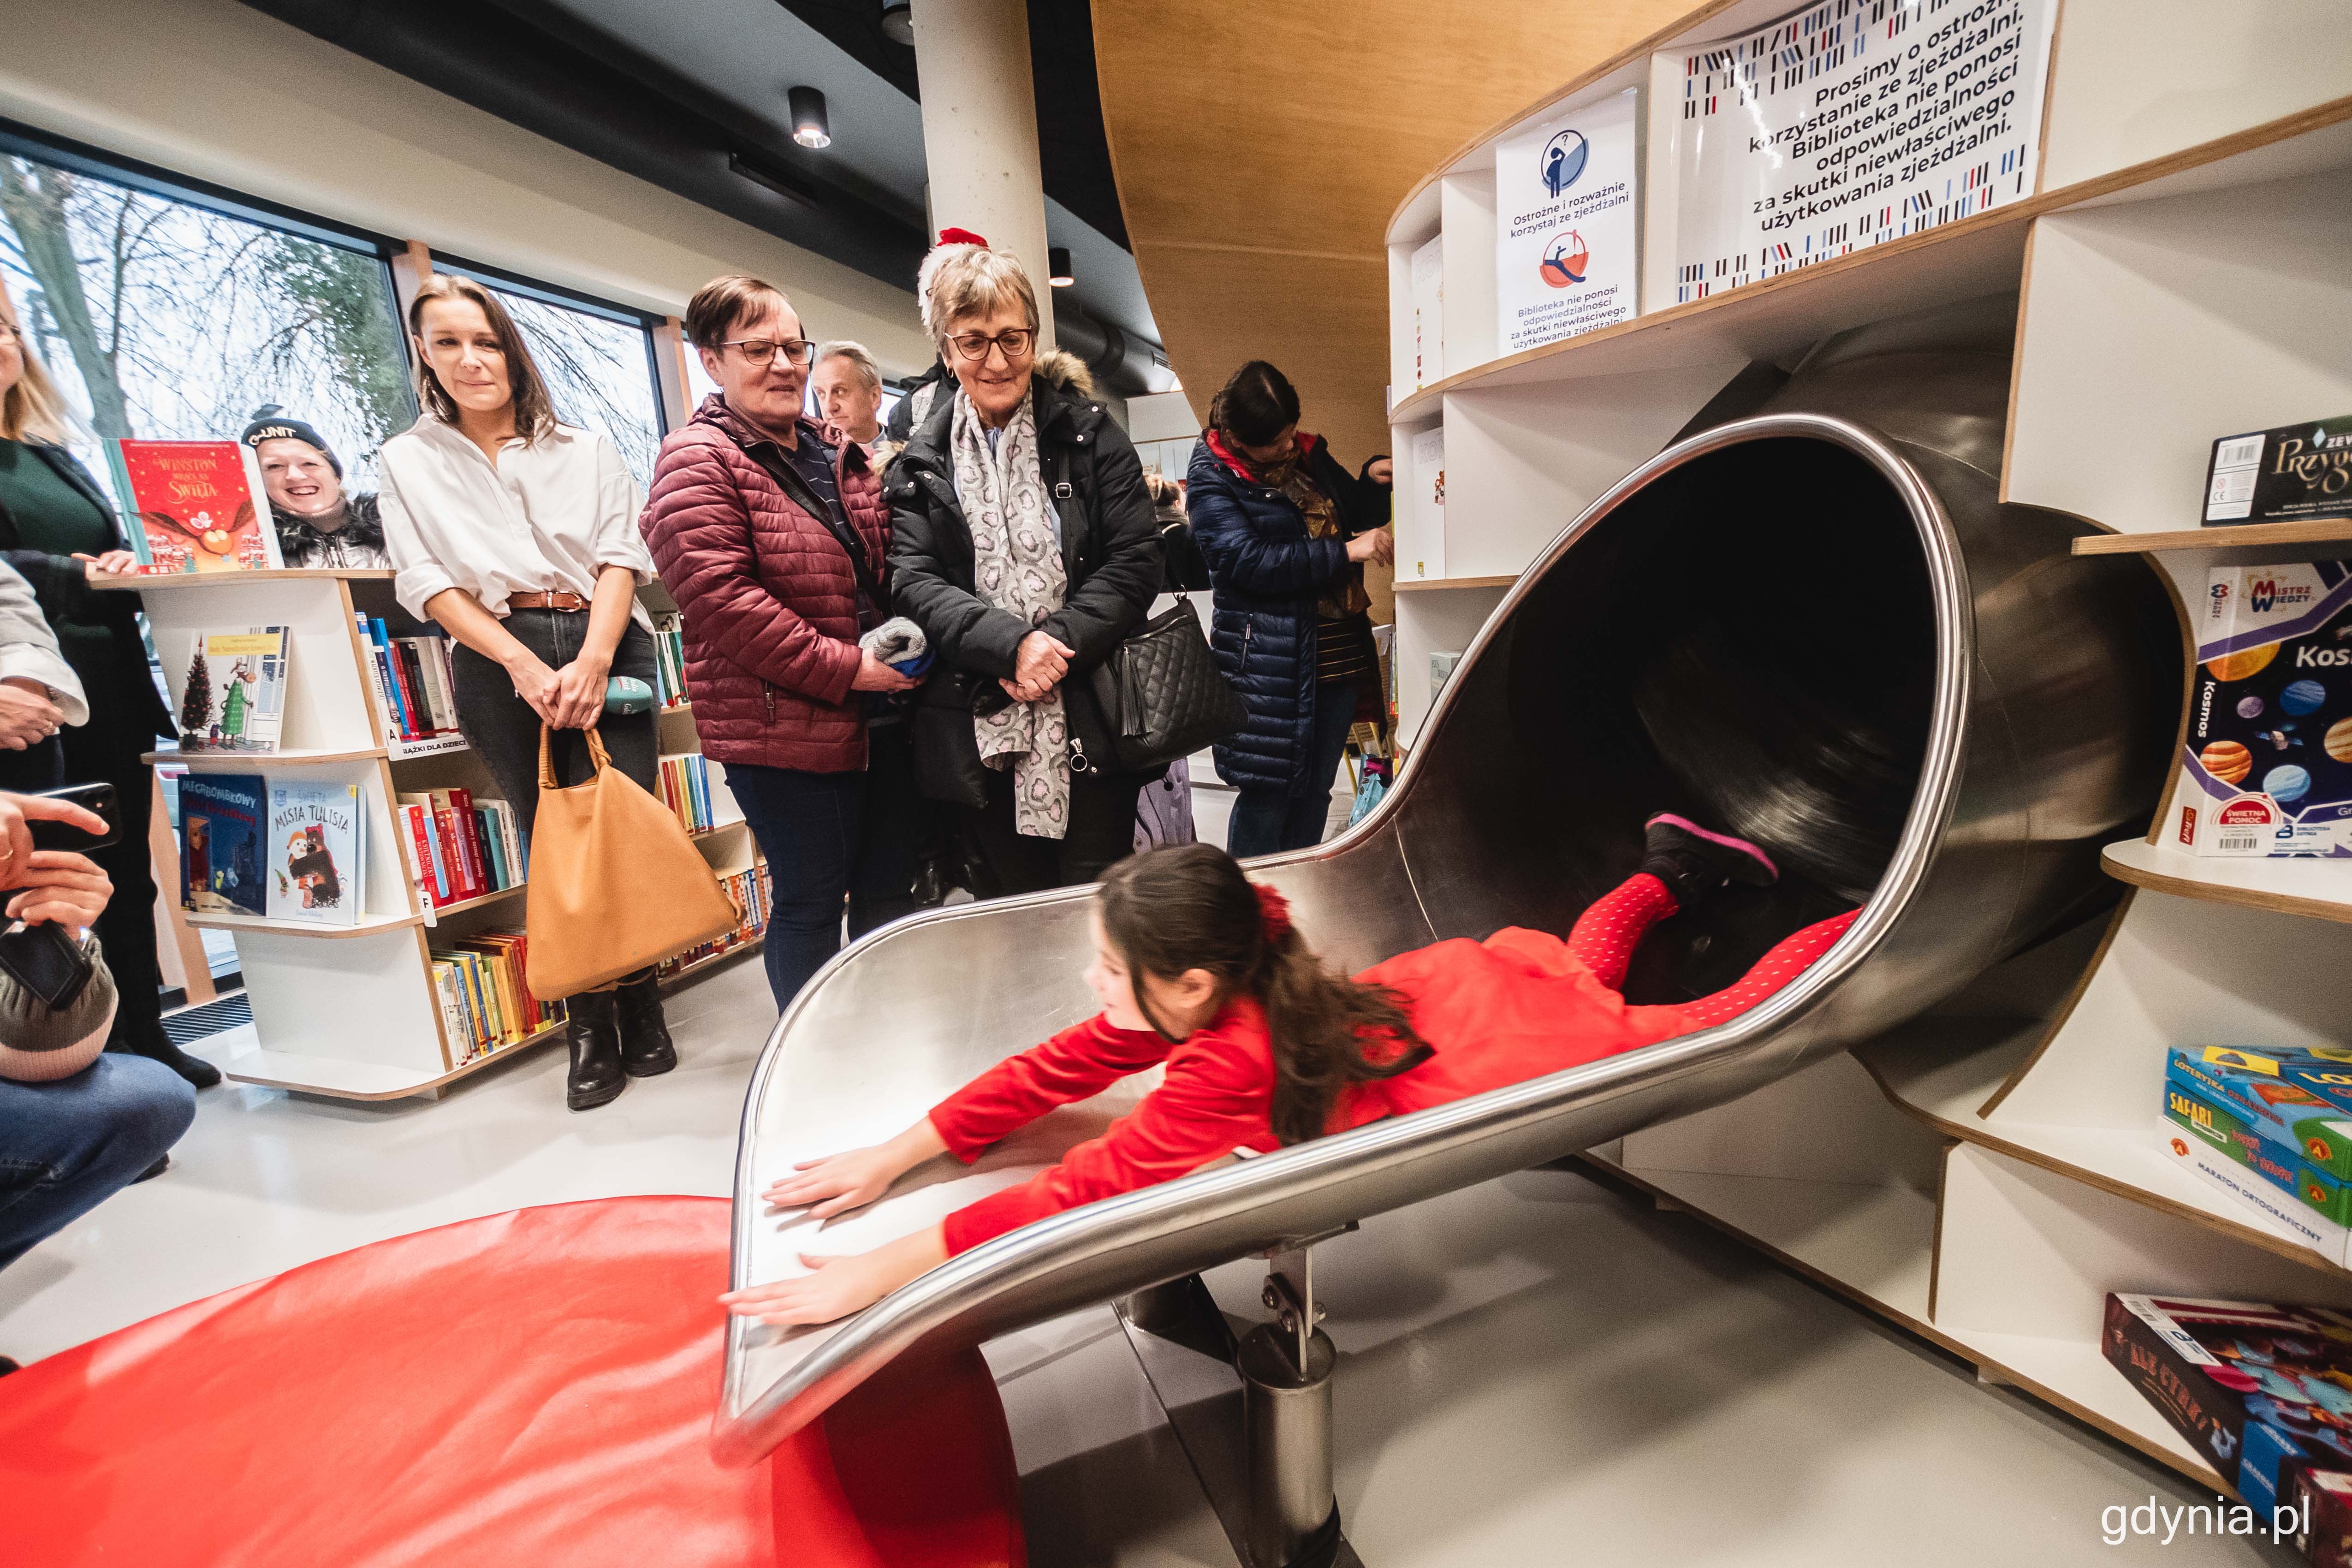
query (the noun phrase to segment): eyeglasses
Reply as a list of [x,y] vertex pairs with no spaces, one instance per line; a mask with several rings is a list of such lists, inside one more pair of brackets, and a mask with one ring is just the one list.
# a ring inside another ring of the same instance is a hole
[[1009,330],[993,337],[975,332],[954,336],[949,340],[964,359],[985,363],[992,348],[1002,348],[1008,364],[1027,357],[1033,349],[1036,334],[1033,330]]
[[737,349],[747,363],[755,368],[765,368],[780,352],[788,363],[805,367],[813,361],[815,344],[804,340],[774,341],[755,339],[728,342],[721,346]]

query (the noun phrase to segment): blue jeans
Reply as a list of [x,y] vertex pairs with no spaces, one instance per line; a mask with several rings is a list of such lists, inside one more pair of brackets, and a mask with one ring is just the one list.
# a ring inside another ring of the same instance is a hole
[[1229,820],[1228,850],[1236,859],[1311,847],[1322,841],[1328,815],[1332,787],[1354,720],[1359,685],[1351,681],[1316,687],[1308,751],[1303,774],[1304,793],[1274,789],[1240,789]]
[[851,941],[913,910],[914,858],[911,850],[921,805],[914,790],[909,731],[901,724],[869,729],[869,763],[865,771],[817,773],[740,763],[726,764],[726,779],[771,869],[774,894],[762,952],[764,966],[780,1013],[840,947],[845,898]]
[[35,1244],[95,1206],[152,1166],[186,1131],[194,1114],[194,1090],[161,1062],[125,1054],[104,1054],[81,1072],[52,1083],[0,1082],[0,1268],[13,1263]]

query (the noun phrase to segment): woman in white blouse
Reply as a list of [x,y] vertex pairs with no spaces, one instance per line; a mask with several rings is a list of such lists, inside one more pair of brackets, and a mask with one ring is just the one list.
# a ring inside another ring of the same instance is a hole
[[[613,763],[650,792],[656,788],[655,715],[603,715],[607,678],[617,674],[653,683],[656,662],[649,621],[635,595],[653,570],[635,522],[642,497],[609,437],[559,423],[522,334],[493,293],[467,279],[436,273],[418,292],[408,311],[425,413],[411,429],[385,442],[379,455],[381,515],[403,607],[438,622],[454,638],[455,703],[461,730],[528,832],[535,820],[541,723],[554,726],[557,775],[569,784],[587,776],[584,729],[598,726]],[[607,991],[570,997],[568,1104],[576,1111],[610,1102],[635,1078],[668,1072],[677,1061],[650,967]]]

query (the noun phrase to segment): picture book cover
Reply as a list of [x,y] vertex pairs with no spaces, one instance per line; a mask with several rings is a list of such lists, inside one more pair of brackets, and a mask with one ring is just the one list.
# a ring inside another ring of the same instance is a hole
[[271,753],[278,750],[284,713],[290,650],[289,629],[283,626],[232,631],[198,631],[192,636],[178,713],[179,744],[183,752]]
[[192,911],[260,916],[268,913],[262,873],[262,841],[268,807],[264,779],[259,776],[192,772],[180,780],[183,908]]
[[139,526],[131,542],[148,571],[158,573],[224,572],[277,569],[283,563],[254,451],[236,441],[162,441],[124,438],[112,443],[118,479]]
[[348,925],[359,923],[363,907],[364,827],[362,787],[354,784],[275,782],[268,790],[268,842],[270,858],[267,911],[270,917],[314,923]]

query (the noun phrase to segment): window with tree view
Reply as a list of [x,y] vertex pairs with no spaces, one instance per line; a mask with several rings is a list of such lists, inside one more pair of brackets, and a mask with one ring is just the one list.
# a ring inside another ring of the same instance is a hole
[[607,435],[614,443],[641,489],[648,485],[663,434],[647,327],[641,318],[557,301],[552,296],[521,292],[504,279],[467,270],[497,295],[521,330],[548,388],[557,416],[565,423]]
[[96,472],[106,472],[101,442],[119,437],[234,439],[266,405],[311,423],[334,447],[351,478],[372,490],[376,447],[416,415],[388,268],[381,253],[362,244],[318,238],[23,155],[0,153],[0,263],[30,345],[86,426],[74,443]]

